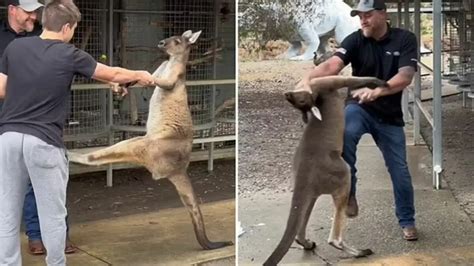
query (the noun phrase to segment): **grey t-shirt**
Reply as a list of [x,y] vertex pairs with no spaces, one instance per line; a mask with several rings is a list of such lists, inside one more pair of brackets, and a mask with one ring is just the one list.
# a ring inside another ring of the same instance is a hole
[[62,138],[64,125],[69,108],[70,87],[75,73],[90,78],[94,73],[97,63],[89,54],[71,45],[58,40],[44,40],[36,36],[16,39],[8,45],[2,57],[0,65],[0,72],[8,76],[3,109],[0,115],[0,134],[11,131],[32,135],[39,138],[49,144],[59,147],[64,148],[64,144]]

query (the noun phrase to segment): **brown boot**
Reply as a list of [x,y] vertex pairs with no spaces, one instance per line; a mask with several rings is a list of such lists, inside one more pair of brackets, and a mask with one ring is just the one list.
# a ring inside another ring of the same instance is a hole
[[418,236],[417,231],[415,226],[406,226],[408,227],[403,227],[402,230],[404,239],[408,241],[414,241],[418,240]]
[[355,196],[350,196],[348,202],[348,204],[346,210],[346,216],[349,218],[353,218],[357,217],[358,213],[358,204]]
[[44,255],[46,251],[44,246],[41,240],[29,240],[28,243],[28,252],[32,255]]

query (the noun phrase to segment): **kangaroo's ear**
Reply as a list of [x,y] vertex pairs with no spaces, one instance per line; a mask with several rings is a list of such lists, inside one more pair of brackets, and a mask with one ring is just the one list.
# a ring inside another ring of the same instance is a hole
[[198,32],[193,33],[191,37],[189,38],[189,42],[192,44],[196,42],[196,41],[200,35],[202,31],[198,31]]
[[182,37],[186,38],[187,39],[191,38],[192,34],[192,31],[190,30],[185,31],[182,35]]

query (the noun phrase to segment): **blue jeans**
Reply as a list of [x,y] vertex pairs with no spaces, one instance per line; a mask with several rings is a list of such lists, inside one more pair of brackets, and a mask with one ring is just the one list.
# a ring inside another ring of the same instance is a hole
[[[25,198],[23,210],[24,220],[26,234],[29,240],[42,240],[39,221],[37,206],[33,188],[31,183],[29,183],[27,191]],[[67,235],[69,231],[68,220],[66,215],[66,223]]]
[[371,134],[382,154],[392,182],[394,194],[397,218],[401,227],[412,226],[415,224],[414,192],[410,174],[406,160],[406,148],[405,135],[403,127],[383,123],[368,113],[361,107],[357,104],[348,104],[345,109],[345,126],[343,156],[344,160],[349,164],[351,172],[351,196],[355,196],[356,192],[356,184],[357,180],[356,175],[357,170],[355,166],[356,162],[356,151],[358,143],[363,134],[367,133]]

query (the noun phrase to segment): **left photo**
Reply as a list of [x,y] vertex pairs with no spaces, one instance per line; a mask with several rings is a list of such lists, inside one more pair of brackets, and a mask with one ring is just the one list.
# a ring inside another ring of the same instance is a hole
[[236,145],[236,2],[229,0],[158,1],[104,0],[3,0],[0,6],[0,265],[235,265]]

